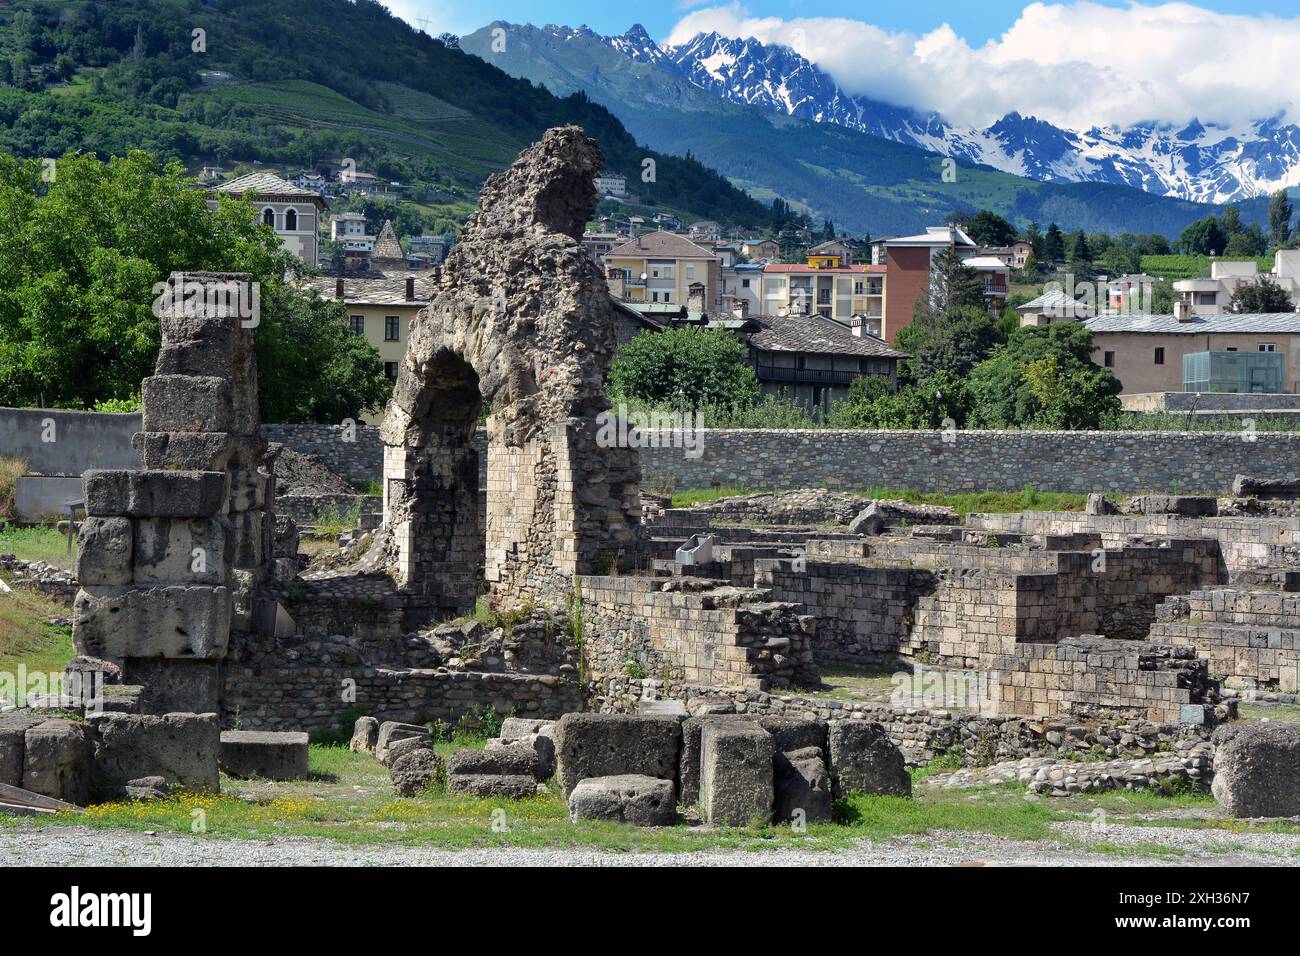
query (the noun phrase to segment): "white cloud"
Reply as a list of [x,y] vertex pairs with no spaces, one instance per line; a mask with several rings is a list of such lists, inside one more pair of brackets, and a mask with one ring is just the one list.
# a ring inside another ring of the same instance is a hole
[[1012,110],[1076,129],[1109,124],[1124,126],[1149,119],[1181,125],[1193,118],[1236,126],[1281,112],[1300,122],[1300,18],[1220,14],[1185,3],[1110,7],[1091,2],[1031,3],[1007,32],[975,48],[946,24],[923,35],[886,31],[860,20],[824,17],[790,19],[753,17],[737,2],[689,13],[674,28],[666,42],[681,43],[703,30],[790,46],[831,73],[846,90],[898,105],[940,112],[953,122],[984,127]]

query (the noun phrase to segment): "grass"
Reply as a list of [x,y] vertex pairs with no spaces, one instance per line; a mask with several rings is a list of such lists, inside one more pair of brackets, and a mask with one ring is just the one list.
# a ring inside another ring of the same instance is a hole
[[1266,720],[1279,723],[1300,723],[1300,705],[1276,704],[1241,703],[1239,707],[1239,715],[1242,719],[1253,721]]
[[[864,490],[846,490],[842,493],[879,499],[900,500],[915,504],[926,504],[950,507],[963,517],[971,513],[1011,513],[1030,510],[1047,511],[1083,511],[1088,496],[1081,494],[1038,491],[1030,486],[1021,491],[1013,492],[927,493],[910,489],[890,488],[875,488]],[[767,493],[753,489],[731,487],[680,491],[673,494],[672,503],[674,508],[685,508],[743,495]]]
[[894,677],[899,671],[886,668],[866,668],[830,665],[819,668],[823,686],[815,689],[798,691],[801,696],[835,700],[857,700],[887,703],[894,688]]
[[[75,655],[70,628],[50,625],[46,618],[67,616],[68,611],[66,607],[42,595],[24,591],[0,594],[0,674],[16,675],[21,665],[29,674],[38,673],[61,674],[65,665]],[[11,682],[0,681],[0,699],[9,704],[15,703]]]
[[338,502],[331,500],[318,510],[313,517],[313,533],[319,536],[336,537],[346,531],[354,529],[359,525],[362,506],[362,502],[357,499],[345,513],[339,510]]
[[42,561],[69,570],[75,567],[75,554],[69,555],[67,549],[67,536],[54,526],[40,525],[27,527],[9,526],[0,531],[0,554],[12,554],[20,559],[30,561]]
[[17,479],[27,473],[27,463],[15,458],[0,457],[0,517],[10,517],[16,514],[15,499]]

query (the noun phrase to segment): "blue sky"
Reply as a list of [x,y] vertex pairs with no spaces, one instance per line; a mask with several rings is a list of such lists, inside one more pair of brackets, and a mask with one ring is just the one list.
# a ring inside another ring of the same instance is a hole
[[[389,5],[409,20],[422,15],[442,28],[467,33],[496,19],[525,23],[587,24],[602,34],[621,33],[638,21],[657,39],[665,37],[683,16],[696,9],[716,4],[683,0],[625,4],[591,0],[466,0],[394,0]],[[783,19],[837,15],[855,18],[895,32],[926,33],[946,22],[972,45],[979,45],[1008,29],[1028,4],[1023,0],[912,0],[900,3],[867,3],[838,6],[819,0],[749,0],[742,5],[754,16],[775,16]],[[1297,12],[1297,0],[1198,0],[1195,5],[1218,13],[1295,17]],[[1129,6],[1126,0],[1097,0],[1104,5],[1123,8]]]

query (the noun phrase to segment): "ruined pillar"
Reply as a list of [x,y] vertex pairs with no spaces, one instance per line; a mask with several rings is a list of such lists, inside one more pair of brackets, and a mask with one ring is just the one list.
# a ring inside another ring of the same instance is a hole
[[143,429],[133,440],[145,468],[138,471],[90,471],[84,481],[87,518],[80,531],[79,576],[81,588],[74,603],[73,637],[79,654],[119,662],[125,683],[143,685],[141,709],[153,713],[218,711],[221,683],[220,668],[233,632],[273,625],[275,605],[259,595],[272,555],[272,474],[264,465],[265,444],[260,434],[253,332],[257,315],[249,310],[251,275],[176,272],[156,303],[163,338],[154,375],[142,383]]

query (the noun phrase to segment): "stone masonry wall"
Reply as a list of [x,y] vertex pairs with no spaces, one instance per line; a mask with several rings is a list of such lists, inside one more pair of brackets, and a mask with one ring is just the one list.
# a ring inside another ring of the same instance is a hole
[[1215,675],[1248,678],[1266,685],[1276,684],[1282,692],[1293,693],[1300,689],[1300,595],[1270,590],[1216,588],[1192,591],[1188,596],[1171,598],[1157,609],[1157,620],[1150,629],[1149,640],[1165,643],[1193,646]]
[[[1145,491],[1227,493],[1237,473],[1279,479],[1295,473],[1300,459],[1300,433],[1259,433],[1248,443],[1238,433],[975,431],[956,432],[956,442],[945,443],[941,432],[846,430],[734,430],[705,430],[701,458],[686,458],[681,448],[651,446],[640,449],[645,488],[670,484],[679,490],[719,486],[778,490],[817,487],[856,489],[886,487],[948,492],[994,490],[1019,491],[1029,484],[1046,491],[1134,494]],[[265,425],[266,438],[321,457],[347,478],[364,482],[381,477],[383,457],[377,429],[358,426],[353,444],[340,441],[341,429],[329,426]],[[480,453],[481,481],[486,481],[486,435],[480,428],[473,443]]]

